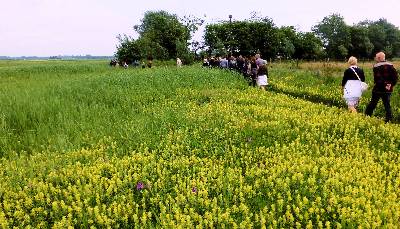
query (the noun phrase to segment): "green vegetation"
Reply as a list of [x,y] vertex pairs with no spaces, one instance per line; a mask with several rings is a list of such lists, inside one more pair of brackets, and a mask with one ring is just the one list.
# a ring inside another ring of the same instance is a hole
[[201,20],[194,17],[185,17],[183,20],[178,18],[176,14],[171,14],[165,11],[149,11],[145,13],[140,25],[135,25],[134,27],[135,31],[139,34],[139,38],[136,40],[126,35],[118,37],[120,43],[117,48],[116,55],[117,59],[121,62],[125,62],[130,63],[137,60],[146,59],[170,60],[180,57],[185,64],[192,64],[195,56],[189,51],[188,46],[191,37],[201,23]]
[[[329,106],[346,107],[346,105],[342,97],[341,81],[343,76],[343,71],[348,67],[346,63],[330,62],[290,62],[286,62],[279,64],[274,63],[271,69],[272,85],[270,90],[310,101],[316,103],[321,103]],[[360,113],[364,111],[371,98],[371,92],[373,85],[373,75],[372,70],[373,62],[360,62],[359,65],[364,70],[367,82],[370,86],[370,89],[363,95],[358,109]],[[397,96],[400,91],[400,87],[396,86],[391,99],[392,109],[395,114],[400,114],[400,98]],[[373,114],[378,117],[384,117],[384,108],[381,102]],[[393,121],[400,124],[400,115],[395,115],[395,120]],[[400,66],[400,62],[394,62],[395,66]]]
[[236,20],[222,21],[205,25],[203,41],[190,41],[194,33],[204,24],[206,20],[192,16],[186,16],[182,18],[164,11],[149,11],[144,14],[141,24],[133,26],[135,30],[139,35],[139,39],[134,39],[128,35],[119,36],[119,42],[115,55],[118,60],[129,64],[137,60],[152,59],[170,60],[178,57],[187,65],[192,64],[195,57],[212,56],[226,56],[235,55],[251,56],[259,53],[265,59],[290,60],[294,59],[307,60],[342,60],[351,56],[361,59],[373,59],[377,52],[385,51],[387,58],[395,58],[400,56],[400,30],[384,18],[374,21],[365,20],[354,25],[347,25],[340,14],[333,14],[325,17],[318,23],[312,27],[312,32],[305,32],[299,31],[293,26],[287,26],[277,27],[271,18],[259,16],[256,12],[250,19],[240,21]]
[[[198,66],[178,68],[170,67],[157,67],[150,69],[125,69],[108,67],[106,62],[0,62],[1,157],[0,164],[0,227],[84,227],[191,228],[195,227],[258,228],[312,228],[316,227],[337,228],[375,227],[398,228],[400,220],[400,127],[396,124],[385,124],[381,119],[366,117],[361,114],[349,114],[346,109],[340,108],[340,98],[335,97],[335,90],[340,88],[340,64],[323,69],[311,64],[288,65],[273,64],[271,71],[271,89],[267,92],[248,87],[240,75],[221,70],[203,69]],[[328,106],[310,98],[335,99],[339,105]],[[394,107],[399,107],[398,101],[394,101]]]
[[[127,146],[122,150],[127,150],[143,142],[153,143],[160,135],[163,130],[164,117],[158,118],[149,109],[153,106],[159,107],[167,99],[172,99],[178,95],[177,89],[188,87],[213,87],[214,82],[228,79],[218,79],[219,76],[209,77],[207,72],[198,73],[194,68],[186,77],[187,72],[180,71],[164,67],[160,70],[144,69],[131,69],[127,70],[110,68],[103,62],[62,62],[42,62],[10,62],[8,67],[1,67],[0,79],[3,85],[0,91],[2,132],[1,130],[0,155],[8,157],[12,152],[20,153],[24,151],[30,153],[44,150],[59,151],[83,148],[97,142],[105,136],[110,136]],[[203,80],[194,80],[193,77],[202,77]],[[215,85],[220,87],[224,82]],[[227,85],[233,84],[226,82]]]

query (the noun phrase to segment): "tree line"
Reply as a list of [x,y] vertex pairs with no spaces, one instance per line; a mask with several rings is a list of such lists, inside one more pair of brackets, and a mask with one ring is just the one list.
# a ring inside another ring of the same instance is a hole
[[342,60],[349,56],[354,56],[360,59],[368,59],[373,58],[376,52],[383,51],[390,57],[400,57],[400,30],[384,18],[374,21],[366,20],[353,25],[347,25],[340,14],[334,14],[324,17],[322,21],[312,27],[312,32],[306,32],[298,31],[294,26],[287,26],[277,27],[271,18],[253,15],[250,19],[239,21],[224,21],[206,25],[204,34],[203,41],[190,41],[193,35],[204,23],[203,19],[192,16],[186,16],[182,18],[164,11],[147,11],[140,25],[135,25],[134,30],[140,35],[137,39],[124,35],[118,37],[119,41],[115,55],[118,60],[129,62],[144,59],[153,59],[167,60],[179,57],[184,63],[189,64],[197,57],[207,56],[252,55],[259,52],[264,58],[301,59],[311,60],[320,59],[328,59]]

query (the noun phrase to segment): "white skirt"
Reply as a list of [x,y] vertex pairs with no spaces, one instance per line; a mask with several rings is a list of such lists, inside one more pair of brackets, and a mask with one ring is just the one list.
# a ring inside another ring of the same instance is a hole
[[356,97],[352,98],[345,98],[346,103],[348,106],[357,107],[359,103],[360,98],[359,97]]
[[264,86],[268,85],[268,79],[266,75],[259,75],[257,78],[257,85],[260,86]]
[[344,87],[343,94],[344,99],[351,98],[360,98],[362,94],[361,87],[361,81],[357,80],[348,80],[345,85]]

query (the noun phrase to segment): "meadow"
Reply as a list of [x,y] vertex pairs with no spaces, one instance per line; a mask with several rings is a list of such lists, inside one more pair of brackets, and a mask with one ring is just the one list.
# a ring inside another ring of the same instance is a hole
[[[381,104],[374,117],[348,113],[341,98],[340,81],[345,65],[316,63],[272,63],[270,70],[270,86],[267,92],[248,87],[242,76],[230,72],[193,66],[179,69],[172,66],[157,66],[152,69],[130,69],[110,68],[105,61],[1,61],[0,67],[0,225],[4,228],[20,227],[63,228],[71,227],[116,228],[253,228],[398,228],[400,224],[400,127],[396,122],[387,124],[383,122]],[[400,116],[397,88],[392,103],[395,117]],[[367,81],[371,82],[370,63],[365,63]],[[360,107],[361,112],[371,94],[367,94]]]

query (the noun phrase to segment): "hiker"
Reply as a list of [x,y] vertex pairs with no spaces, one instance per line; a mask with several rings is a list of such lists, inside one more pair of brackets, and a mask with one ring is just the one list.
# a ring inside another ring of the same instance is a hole
[[148,68],[152,68],[153,64],[153,59],[152,55],[149,55],[147,59],[147,66]]
[[182,67],[182,62],[180,58],[178,58],[177,57],[176,62],[178,68]]
[[251,86],[255,87],[256,85],[257,79],[257,75],[258,67],[256,63],[256,59],[253,55],[253,57],[251,57],[249,65],[250,65],[250,73],[249,86]]
[[112,59],[109,64],[110,66],[115,67],[117,65],[117,61],[114,59]]
[[219,64],[220,68],[224,69],[228,69],[229,65],[229,63],[225,56],[223,56],[220,60]]
[[258,68],[257,77],[257,84],[262,90],[266,90],[266,86],[268,85],[268,74],[267,67],[266,65],[262,65]]
[[147,66],[148,68],[152,68],[153,60],[151,59],[150,58],[147,62]]
[[210,67],[210,62],[209,64],[208,58],[204,58],[203,61],[203,65],[201,66],[206,68]]
[[386,61],[384,52],[378,52],[375,57],[376,63],[373,67],[374,85],[372,92],[372,96],[370,101],[366,109],[365,114],[371,116],[378,103],[381,98],[383,103],[386,113],[385,122],[390,122],[392,119],[392,113],[390,103],[390,99],[393,89],[396,84],[398,80],[398,74],[393,64]]
[[345,100],[348,107],[348,110],[352,113],[357,113],[356,107],[358,106],[362,93],[360,86],[360,81],[365,82],[365,76],[363,70],[357,66],[357,60],[358,59],[353,56],[351,56],[348,60],[349,68],[346,69],[343,76],[342,83],[343,96]]
[[262,59],[260,54],[256,54],[255,56],[256,60],[256,63],[258,67],[264,65],[268,64],[267,63],[267,61],[263,59]]

